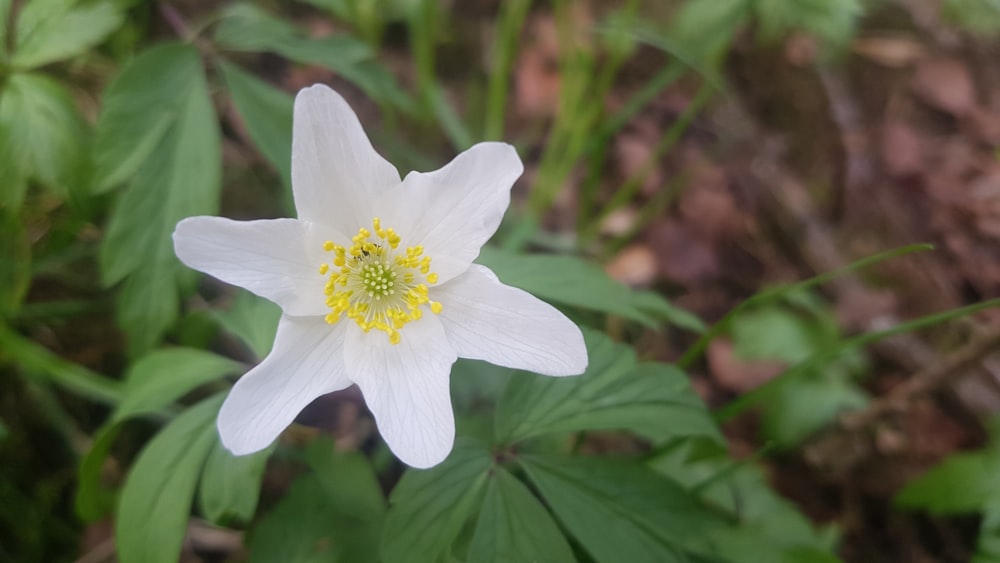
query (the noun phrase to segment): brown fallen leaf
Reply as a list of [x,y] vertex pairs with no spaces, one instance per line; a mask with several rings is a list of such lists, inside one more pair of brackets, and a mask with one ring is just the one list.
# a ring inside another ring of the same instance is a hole
[[605,267],[606,273],[616,280],[632,287],[648,287],[655,280],[657,273],[657,261],[655,253],[647,246],[643,244],[632,244],[616,255]]
[[856,38],[852,44],[852,51],[862,57],[880,65],[891,68],[901,68],[911,66],[926,56],[926,50],[920,43],[913,39],[902,37],[878,36]]
[[948,58],[935,58],[922,61],[918,66],[912,82],[913,91],[922,101],[935,108],[958,117],[970,115],[978,106],[974,84],[969,70],[966,64],[959,60]]

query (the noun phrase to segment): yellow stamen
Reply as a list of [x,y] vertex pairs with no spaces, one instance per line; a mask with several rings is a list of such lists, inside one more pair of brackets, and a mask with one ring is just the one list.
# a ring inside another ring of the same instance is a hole
[[345,316],[366,333],[375,330],[385,333],[393,345],[401,341],[401,330],[409,323],[420,319],[425,305],[436,315],[442,311],[442,304],[430,299],[428,285],[438,283],[439,275],[430,271],[432,258],[424,255],[424,248],[420,245],[407,247],[400,253],[394,252],[403,240],[392,228],[383,228],[380,218],[376,217],[372,221],[372,230],[363,227],[351,238],[349,246],[343,246],[327,240],[323,245],[325,251],[334,253],[332,264],[324,263],[319,266],[320,275],[329,275],[324,291],[330,312],[325,318],[327,323],[334,324]]

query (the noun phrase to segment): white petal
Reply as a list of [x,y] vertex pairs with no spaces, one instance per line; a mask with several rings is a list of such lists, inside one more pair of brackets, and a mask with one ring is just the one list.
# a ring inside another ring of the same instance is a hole
[[326,307],[323,289],[327,279],[318,272],[320,264],[331,259],[322,250],[323,233],[334,239],[343,236],[333,232],[321,233],[307,222],[294,219],[239,221],[218,217],[199,216],[185,219],[178,223],[173,235],[175,253],[184,264],[231,284],[239,286],[280,305],[286,314],[299,316],[324,315],[330,310]]
[[383,224],[393,227],[402,237],[404,246],[423,245],[426,255],[432,257],[432,270],[438,273],[441,283],[461,274],[478,255],[481,247],[496,231],[510,202],[510,188],[523,171],[523,166],[514,148],[506,143],[487,142],[475,145],[459,155],[443,168],[430,173],[410,172],[399,188],[385,195],[379,205],[379,209],[386,209]]
[[224,402],[218,415],[217,424],[223,445],[236,455],[245,455],[266,448],[290,424],[301,410],[318,396],[350,387],[351,382],[346,375],[343,354],[345,323],[329,325],[321,318],[302,318],[282,316],[272,351],[262,362],[239,379]]
[[521,290],[501,283],[492,271],[478,264],[473,264],[466,273],[442,286],[432,289],[432,297],[444,305],[439,316],[451,344],[460,357],[484,360],[497,365],[526,370],[546,375],[561,376],[581,374],[587,367],[588,357],[581,331],[575,324],[552,306]]
[[400,178],[397,170],[374,150],[355,113],[340,95],[324,85],[318,84],[300,91],[296,97],[294,107],[292,161],[292,183],[298,217],[331,226],[353,235],[359,227],[370,227],[374,211],[372,204],[375,198],[390,188],[399,185]]
[[405,325],[400,331],[401,343],[390,344],[385,333],[374,331],[348,330],[345,359],[351,377],[358,385],[385,441],[398,458],[408,465],[419,468],[431,467],[445,459],[453,446],[455,429],[449,389],[450,369],[457,357],[449,345],[439,321],[428,311],[421,320]]

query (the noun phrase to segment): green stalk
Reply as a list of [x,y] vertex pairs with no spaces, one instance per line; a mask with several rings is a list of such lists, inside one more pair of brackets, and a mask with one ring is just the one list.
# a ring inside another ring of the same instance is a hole
[[835,346],[816,354],[721,408],[714,413],[714,417],[720,424],[731,419],[750,407],[758,403],[784,382],[816,368],[848,350],[870,345],[890,337],[911,332],[969,315],[979,311],[1000,306],[1000,298],[922,317],[918,319],[900,324],[889,329],[865,333],[843,340]]
[[732,309],[699,338],[685,353],[677,363],[678,367],[686,370],[702,355],[710,342],[729,327],[730,322],[741,312],[749,308],[774,301],[789,293],[800,291],[821,285],[847,274],[869,267],[887,260],[913,253],[933,250],[935,246],[928,244],[916,244],[880,253],[854,262],[844,267],[789,285],[778,287],[763,291],[749,298]]

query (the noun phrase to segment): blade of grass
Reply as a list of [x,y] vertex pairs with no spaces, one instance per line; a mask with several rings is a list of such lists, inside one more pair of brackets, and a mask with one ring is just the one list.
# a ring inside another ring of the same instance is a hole
[[415,60],[417,75],[417,82],[422,103],[437,119],[456,151],[462,151],[471,146],[471,135],[460,117],[449,102],[435,74],[435,40],[442,16],[438,11],[438,3],[434,0],[420,0],[414,4],[409,13],[410,46]]
[[600,211],[594,219],[588,222],[588,229],[580,235],[585,240],[596,236],[602,223],[607,216],[628,203],[634,198],[641,188],[642,184],[666,153],[674,147],[684,134],[694,119],[706,105],[713,90],[709,85],[703,83],[686,109],[663,135],[650,156],[634,174],[617,190],[608,203],[602,206]]
[[844,275],[869,267],[887,260],[918,252],[933,250],[935,246],[928,244],[915,244],[877,254],[854,262],[844,267],[789,285],[778,287],[763,291],[749,298],[732,309],[706,332],[688,349],[676,364],[683,369],[689,368],[694,361],[703,354],[709,343],[727,328],[732,319],[745,309],[776,300],[788,293],[799,291],[821,285]]
[[493,63],[488,82],[484,130],[484,140],[501,140],[503,134],[509,77],[514,57],[517,52],[521,30],[531,4],[531,0],[509,0],[502,5],[496,40],[493,47]]
[[926,316],[900,324],[885,330],[868,332],[843,340],[836,345],[813,356],[789,369],[773,379],[717,410],[713,415],[717,422],[722,423],[731,419],[754,405],[784,382],[827,362],[848,350],[867,346],[890,337],[911,332],[976,313],[983,310],[1000,306],[1000,298]]

